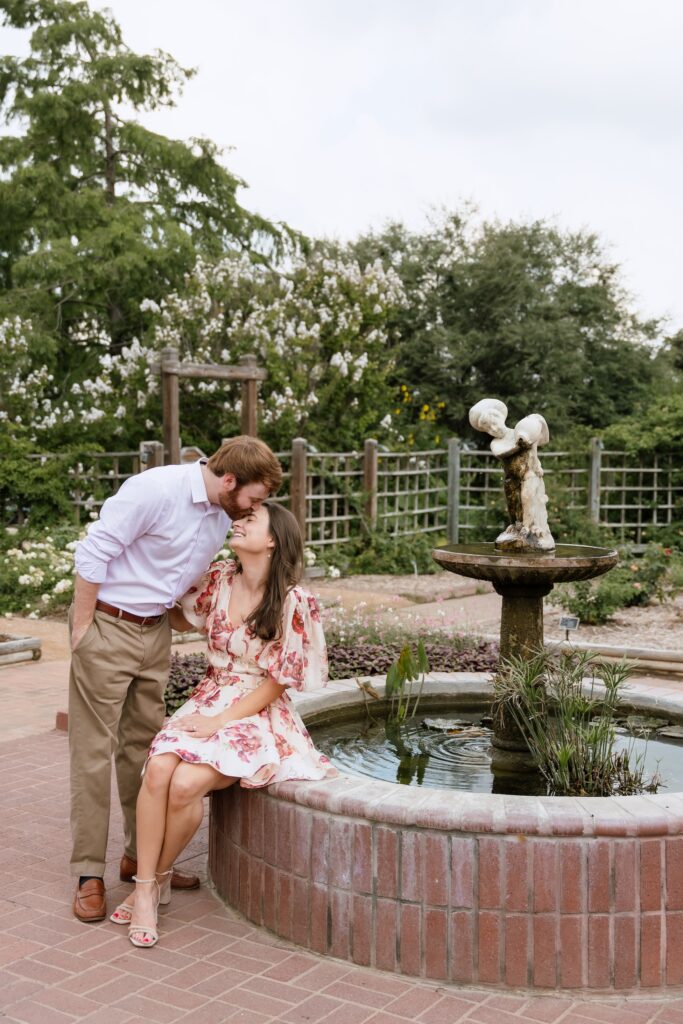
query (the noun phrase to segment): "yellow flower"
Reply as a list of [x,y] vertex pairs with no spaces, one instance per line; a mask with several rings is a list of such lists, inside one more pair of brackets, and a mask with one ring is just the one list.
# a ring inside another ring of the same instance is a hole
[[426,413],[429,412],[429,408],[430,408],[428,404],[424,404],[426,405],[423,405],[422,411]]

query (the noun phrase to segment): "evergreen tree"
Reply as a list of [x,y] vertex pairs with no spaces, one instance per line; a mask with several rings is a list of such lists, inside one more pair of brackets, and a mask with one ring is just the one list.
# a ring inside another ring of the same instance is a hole
[[22,60],[8,55],[0,59],[0,108],[13,131],[0,141],[0,315],[30,316],[36,337],[42,336],[42,357],[57,350],[57,369],[66,372],[80,351],[98,341],[116,352],[133,337],[141,337],[147,318],[139,303],[144,299],[158,301],[180,283],[199,253],[216,256],[230,249],[246,249],[263,254],[275,253],[291,237],[286,230],[246,211],[236,199],[243,182],[220,163],[220,152],[212,142],[198,138],[187,144],[152,132],[124,112],[150,111],[170,105],[191,73],[162,51],[140,56],[129,49],[109,11],[92,11],[84,0],[2,0],[2,14],[5,25],[32,30],[30,55]]

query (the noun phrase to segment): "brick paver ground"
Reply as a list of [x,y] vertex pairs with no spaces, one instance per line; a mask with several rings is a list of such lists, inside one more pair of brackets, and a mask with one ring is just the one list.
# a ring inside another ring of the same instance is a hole
[[[107,922],[83,926],[70,915],[72,885],[67,873],[69,851],[67,742],[65,734],[51,729],[57,711],[64,707],[67,662],[55,660],[0,669],[3,714],[0,725],[0,1019],[28,1024],[163,1022],[278,1024],[454,1024],[463,1020],[479,1024],[513,1024],[520,1021],[571,1024],[683,1024],[683,998],[656,999],[642,996],[579,1000],[548,995],[508,994],[420,982],[305,953],[252,925],[223,905],[205,883],[200,892],[177,894],[160,915],[162,941],[153,950],[136,950],[128,943],[125,930]],[[106,880],[111,908],[131,887],[118,883],[116,867],[121,850],[121,819],[113,812]],[[183,866],[205,875],[207,829],[205,825],[186,854]],[[652,680],[665,691],[672,684]]]

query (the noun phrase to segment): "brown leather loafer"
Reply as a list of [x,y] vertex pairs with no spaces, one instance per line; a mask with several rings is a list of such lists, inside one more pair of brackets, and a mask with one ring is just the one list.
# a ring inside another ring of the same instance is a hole
[[[200,880],[197,875],[180,872],[174,869],[171,879],[171,887],[175,889],[188,890],[199,888],[200,884]],[[137,861],[124,854],[120,863],[120,880],[126,882],[133,882],[133,876],[137,873]]]
[[94,878],[85,882],[81,887],[77,887],[74,897],[73,906],[73,912],[76,918],[85,923],[89,923],[103,920],[106,916],[106,899],[104,881]]

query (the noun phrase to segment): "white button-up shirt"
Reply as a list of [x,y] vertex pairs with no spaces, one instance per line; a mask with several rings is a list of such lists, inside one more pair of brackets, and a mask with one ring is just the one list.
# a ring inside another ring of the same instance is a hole
[[209,502],[201,470],[202,462],[187,465],[172,465],[148,470],[127,479],[118,492],[103,503],[99,519],[92,524],[85,539],[78,544],[75,554],[76,571],[85,581],[101,584],[98,597],[102,600],[126,611],[143,616],[158,615],[175,603],[205,570],[223,544],[232,521],[220,506]]

